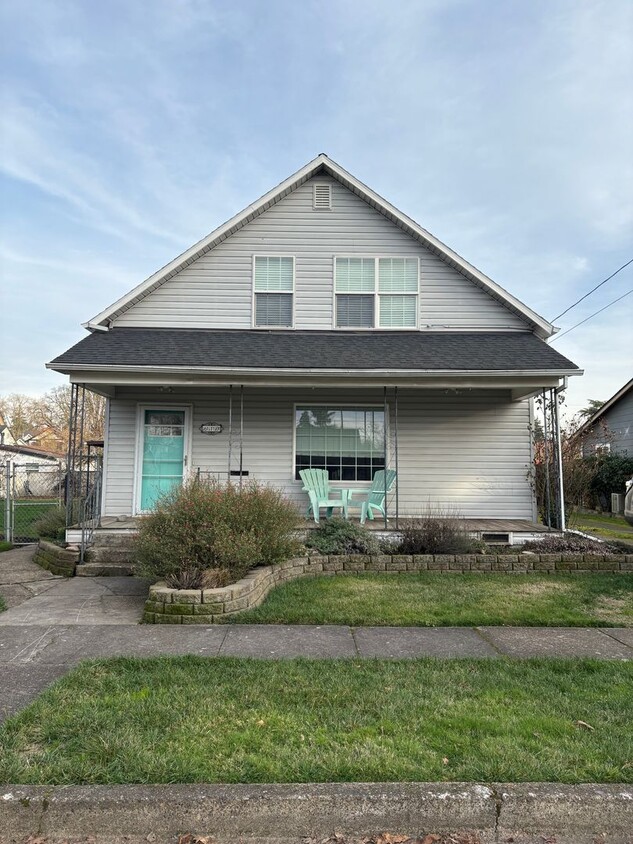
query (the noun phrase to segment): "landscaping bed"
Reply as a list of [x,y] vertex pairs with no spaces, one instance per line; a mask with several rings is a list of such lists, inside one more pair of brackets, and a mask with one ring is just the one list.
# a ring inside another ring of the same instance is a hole
[[630,722],[633,664],[574,660],[455,660],[359,661],[315,660],[266,661],[188,656],[150,659],[114,659],[84,664],[54,685],[0,730],[0,781],[26,784],[213,783],[442,781],[627,782],[633,781],[633,733]]

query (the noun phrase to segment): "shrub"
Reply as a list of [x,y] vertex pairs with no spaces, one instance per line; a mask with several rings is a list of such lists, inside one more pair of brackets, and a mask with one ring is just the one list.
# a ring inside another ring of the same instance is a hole
[[[159,501],[152,512],[141,520],[134,548],[139,572],[144,576],[169,580],[175,584],[210,585],[211,581],[235,582],[255,565],[277,563],[297,553],[300,547],[293,535],[299,524],[299,514],[293,505],[274,489],[250,483],[241,490],[233,485],[222,486],[216,482],[193,481],[174,490]],[[214,574],[203,574],[210,569],[216,570]]]
[[33,522],[32,526],[37,536],[56,543],[65,541],[66,517],[66,510],[62,507],[54,507],[44,513],[40,518]]
[[554,536],[545,538],[541,540],[534,540],[524,543],[521,550],[539,553],[562,553],[567,552],[604,554],[606,552],[622,552],[622,544],[602,542],[570,533],[566,533],[559,537]]
[[406,522],[401,529],[401,539],[397,546],[396,553],[411,554],[452,554],[471,553],[480,550],[480,544],[473,540],[460,524],[459,520],[455,517],[438,513],[429,513],[419,518]]
[[625,483],[633,474],[633,458],[622,454],[614,454],[596,458],[596,465],[594,474],[591,480],[591,489],[598,499],[603,510],[610,511],[610,493],[625,493]]
[[316,529],[308,531],[308,537],[305,542],[306,547],[313,549],[324,555],[337,555],[357,553],[362,554],[378,554],[381,550],[380,544],[371,531],[359,524],[347,521],[339,517],[333,517],[320,523]]

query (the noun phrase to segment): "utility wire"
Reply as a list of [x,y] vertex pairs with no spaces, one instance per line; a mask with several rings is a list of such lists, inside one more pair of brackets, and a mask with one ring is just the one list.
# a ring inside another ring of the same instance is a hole
[[632,258],[609,276],[584,295],[560,314],[553,318],[550,322],[554,322],[574,308],[596,290],[607,282],[633,262],[633,258]]
[[570,328],[560,334],[554,336],[550,342],[554,342],[572,331],[576,328],[585,323],[605,310],[620,301],[633,292],[633,288],[618,298]]

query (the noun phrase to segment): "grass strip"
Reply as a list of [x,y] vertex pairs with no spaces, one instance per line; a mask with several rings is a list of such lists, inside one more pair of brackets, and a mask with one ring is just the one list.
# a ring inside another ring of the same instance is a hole
[[404,573],[384,575],[376,574],[345,575],[297,580],[273,589],[261,606],[226,619],[238,623],[342,624],[354,626],[468,626],[491,625],[532,626],[633,626],[633,574],[543,575]]
[[633,728],[630,709],[633,698],[633,663],[580,660],[328,660],[265,661],[187,656],[146,659],[121,658],[85,663],[54,685],[0,730],[0,781],[28,784],[215,783],[386,781],[480,781],[631,782],[633,778]]

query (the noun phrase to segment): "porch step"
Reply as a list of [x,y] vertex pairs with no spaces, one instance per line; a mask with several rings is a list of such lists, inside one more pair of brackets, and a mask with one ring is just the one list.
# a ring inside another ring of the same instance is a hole
[[121,564],[111,564],[103,563],[89,562],[83,564],[77,565],[75,571],[75,576],[94,577],[112,576],[110,577],[129,576],[134,574],[133,566]]
[[117,546],[93,546],[87,549],[85,556],[85,562],[102,564],[129,565],[133,565],[133,550],[129,548]]
[[94,531],[92,539],[92,547],[97,548],[131,548],[135,537],[135,532],[124,530],[108,530],[98,529]]

